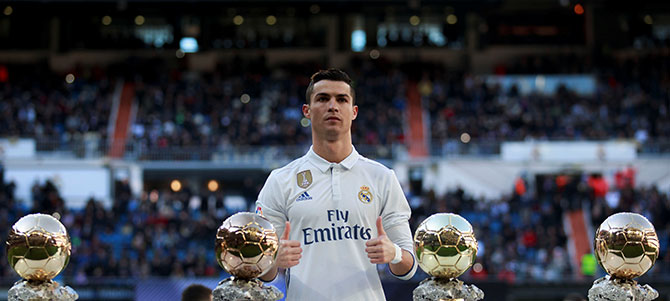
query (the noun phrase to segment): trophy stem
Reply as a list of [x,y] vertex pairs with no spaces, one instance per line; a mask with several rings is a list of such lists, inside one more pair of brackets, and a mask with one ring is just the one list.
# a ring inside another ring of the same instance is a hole
[[46,300],[69,301],[73,301],[79,298],[78,294],[73,289],[68,286],[60,286],[59,283],[51,280],[41,281],[32,281],[23,279],[16,282],[8,291],[8,301],[15,301]]
[[214,301],[233,301],[248,300],[271,301],[276,301],[284,297],[283,293],[273,286],[264,286],[260,280],[256,279],[246,280],[248,279],[242,279],[231,276],[229,278],[222,280],[212,292],[213,298]]
[[591,288],[589,289],[588,296],[589,301],[616,301],[620,300],[643,301],[648,301],[653,300],[659,297],[658,292],[649,285],[639,285],[635,280],[618,278],[608,275],[606,276],[595,280]]
[[477,301],[484,298],[484,294],[479,288],[474,285],[466,285],[461,281],[456,278],[447,279],[432,277],[423,280],[417,288],[413,292],[413,301],[427,301],[450,300]]

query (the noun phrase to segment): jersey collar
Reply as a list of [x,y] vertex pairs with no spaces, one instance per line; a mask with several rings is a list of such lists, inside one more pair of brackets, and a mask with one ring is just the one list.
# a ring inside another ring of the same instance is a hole
[[325,173],[331,166],[335,166],[339,165],[347,169],[351,169],[356,163],[360,156],[352,144],[352,151],[349,156],[348,156],[343,160],[339,163],[332,163],[321,157],[313,151],[313,146],[310,146],[307,156],[309,160],[316,168]]

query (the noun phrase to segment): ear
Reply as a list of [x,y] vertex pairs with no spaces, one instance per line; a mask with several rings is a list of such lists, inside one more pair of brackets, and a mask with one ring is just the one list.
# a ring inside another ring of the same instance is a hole
[[306,118],[311,119],[310,114],[310,106],[307,104],[303,104],[302,107],[302,112],[303,114]]
[[358,106],[356,105],[354,105],[352,109],[353,109],[353,115],[352,120],[355,120],[357,116],[358,110]]

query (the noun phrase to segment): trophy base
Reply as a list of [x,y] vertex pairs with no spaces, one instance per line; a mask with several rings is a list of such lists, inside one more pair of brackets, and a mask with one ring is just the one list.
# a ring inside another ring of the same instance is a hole
[[60,286],[58,282],[49,280],[45,281],[32,281],[24,279],[16,282],[8,291],[8,301],[21,301],[44,300],[71,301],[77,300],[79,296],[73,289],[68,286]]
[[455,278],[451,279],[443,279],[433,277],[423,280],[417,288],[413,292],[413,301],[427,301],[450,300],[477,301],[484,298],[484,294],[480,289],[473,285],[466,285],[461,281]]
[[609,275],[595,280],[588,292],[588,301],[646,301],[653,300],[659,297],[659,293],[649,285],[640,286],[636,281],[614,278]]
[[244,301],[248,300],[269,301],[276,301],[284,297],[283,293],[273,286],[263,286],[262,282],[256,279],[251,280],[237,279],[234,277],[229,277],[219,283],[212,293],[214,301]]

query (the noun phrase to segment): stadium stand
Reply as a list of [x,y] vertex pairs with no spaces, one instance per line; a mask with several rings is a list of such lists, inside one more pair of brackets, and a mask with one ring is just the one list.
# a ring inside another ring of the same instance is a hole
[[[6,228],[11,221],[30,212],[61,211],[61,219],[69,231],[73,244],[72,262],[63,275],[79,285],[98,278],[144,278],[152,276],[188,277],[200,276],[207,277],[226,275],[215,263],[211,235],[219,226],[216,221],[225,219],[234,212],[227,212],[220,194],[201,195],[186,190],[176,193],[168,190],[145,193],[138,197],[131,195],[127,183],[118,183],[118,196],[112,208],[106,208],[92,198],[83,210],[72,210],[65,207],[56,187],[50,181],[34,187],[34,201],[31,207],[22,206],[14,199],[11,183],[5,183],[2,190],[0,212]],[[667,264],[670,254],[667,247],[670,243],[670,198],[655,188],[614,187],[607,198],[597,196],[587,183],[588,177],[584,175],[562,186],[553,178],[544,178],[542,195],[535,192],[515,193],[490,201],[475,199],[461,190],[452,191],[438,198],[433,191],[422,191],[420,195],[408,195],[413,212],[411,223],[414,230],[425,217],[437,212],[454,212],[466,218],[474,225],[481,248],[477,262],[481,264],[481,270],[472,269],[464,279],[481,280],[498,280],[513,283],[530,281],[559,282],[573,274],[567,259],[566,237],[562,224],[562,213],[576,207],[571,200],[578,200],[591,207],[592,224],[595,228],[608,216],[617,212],[628,211],[639,212],[650,218],[657,230],[662,246],[658,264],[647,277],[670,276]],[[13,277],[13,271],[2,261],[2,276]],[[253,206],[254,198],[249,198],[247,206]],[[418,275],[417,280],[426,276]]]
[[[3,3],[0,19],[0,141],[35,140],[36,156],[6,160],[0,144],[0,229],[8,229],[19,217],[32,212],[56,213],[68,229],[73,245],[71,261],[59,278],[82,293],[83,300],[131,300],[138,285],[158,279],[152,294],[168,288],[164,281],[210,281],[214,284],[228,275],[214,261],[213,235],[223,219],[240,210],[250,210],[269,170],[303,154],[310,141],[309,123],[300,112],[310,73],[333,65],[345,69],[355,81],[356,103],[364,109],[353,124],[353,140],[360,153],[396,168],[412,210],[411,229],[435,212],[459,213],[473,224],[480,247],[476,265],[460,278],[514,301],[539,300],[538,291],[547,288],[542,300],[581,300],[592,280],[605,274],[593,261],[590,236],[581,232],[581,245],[566,224],[578,224],[591,233],[608,215],[629,210],[648,217],[658,232],[661,248],[655,267],[638,281],[661,286],[662,300],[670,300],[670,200],[667,168],[649,177],[666,186],[659,188],[637,178],[633,167],[613,171],[630,162],[569,162],[560,167],[570,171],[522,175],[495,197],[485,197],[464,189],[439,189],[437,180],[422,178],[426,185],[415,185],[412,167],[433,168],[443,161],[475,158],[483,161],[472,173],[488,173],[488,164],[501,164],[501,144],[512,141],[634,142],[638,158],[666,158],[670,152],[670,67],[667,4],[657,1],[658,15],[644,3],[632,13],[623,2],[586,1],[589,22],[572,10],[576,1],[544,1],[545,8],[529,9],[524,1],[464,1],[448,8],[440,1],[409,1],[387,7],[374,0],[353,12],[336,1],[301,2],[294,7],[259,7],[229,7],[213,1],[167,3],[159,10],[146,1],[119,1],[116,14],[94,5],[86,18],[70,17],[70,4],[50,0],[40,9],[14,2],[14,16]],[[18,197],[17,183],[2,175],[19,164],[34,164],[38,170],[49,159],[61,160],[59,167],[87,163],[106,171],[109,199],[87,196],[75,207],[59,179],[36,176],[27,196]],[[402,300],[427,275],[420,271],[409,283],[397,283],[382,265],[379,269],[389,300]],[[530,89],[520,80],[509,85],[498,79],[515,77],[537,83],[560,82],[551,93]],[[367,44],[361,52],[351,49],[350,33],[360,27],[366,29]],[[184,53],[178,41],[194,31],[201,53]],[[5,260],[0,260],[0,285],[9,285],[18,279]],[[592,83],[587,94],[580,85],[561,83],[573,75]],[[266,21],[267,9],[278,10],[279,27],[273,27]],[[211,193],[200,181],[218,178],[222,187]],[[127,294],[115,299],[113,289],[103,298],[99,288],[119,287]],[[178,178],[183,181],[183,189],[170,189],[168,182]],[[146,12],[146,25],[137,24],[135,12]],[[524,170],[535,164],[551,170],[543,160],[527,161]],[[26,10],[45,18],[24,18]],[[171,40],[156,44],[168,31]],[[115,21],[101,26],[103,15]],[[231,22],[243,14],[244,25]],[[409,19],[421,16],[419,24],[411,25]],[[33,27],[21,19],[36,19]],[[587,244],[589,250],[573,250]]]

